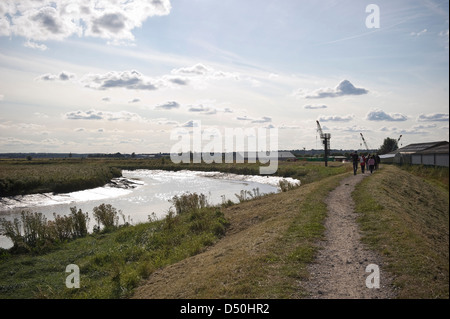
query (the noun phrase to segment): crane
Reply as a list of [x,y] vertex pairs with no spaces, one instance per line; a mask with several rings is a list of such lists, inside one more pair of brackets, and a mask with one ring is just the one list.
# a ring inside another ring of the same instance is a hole
[[324,146],[325,154],[324,153],[325,161],[325,166],[327,166],[328,158],[328,151],[330,148],[330,141],[331,135],[328,133],[323,133],[322,129],[318,120],[316,120],[317,126],[317,130],[319,133],[321,139]]
[[397,141],[397,146],[398,144],[399,143],[401,138],[402,138],[402,135],[400,135]]
[[362,133],[360,133],[362,140],[363,141],[365,146],[368,151],[370,150],[368,146]]

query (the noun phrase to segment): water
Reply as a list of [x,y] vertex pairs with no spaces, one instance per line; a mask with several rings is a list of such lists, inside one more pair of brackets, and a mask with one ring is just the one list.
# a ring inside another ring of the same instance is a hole
[[[0,198],[0,218],[11,220],[19,218],[22,210],[42,213],[49,221],[54,219],[53,214],[65,215],[70,213],[70,207],[75,206],[83,211],[89,213],[90,221],[89,225],[91,230],[95,223],[92,213],[93,208],[103,203],[110,204],[117,209],[122,211],[126,221],[134,224],[148,221],[148,216],[154,213],[158,219],[166,215],[171,206],[169,200],[178,195],[189,192],[202,193],[206,195],[210,204],[220,204],[224,199],[238,202],[236,195],[243,190],[247,190],[253,193],[253,189],[259,189],[260,194],[274,193],[279,192],[278,183],[281,178],[277,177],[250,176],[211,172],[146,170],[137,170],[131,171],[123,170],[123,178],[114,179],[111,183],[102,187],[64,194],[40,194],[20,196],[5,198]],[[0,236],[0,247],[9,249],[13,243],[4,236]],[[301,183],[297,180],[287,179],[294,183]]]

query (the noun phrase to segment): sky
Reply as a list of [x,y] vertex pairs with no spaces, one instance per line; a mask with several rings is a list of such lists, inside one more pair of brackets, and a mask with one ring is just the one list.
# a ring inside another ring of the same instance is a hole
[[363,0],[310,0],[145,0],[136,1],[2,0],[0,4],[0,152],[144,153],[169,152],[176,142],[169,137],[175,132],[193,130],[193,123],[200,125],[202,130],[215,129],[222,133],[229,128],[278,130],[278,149],[322,149],[316,121],[320,123],[323,132],[331,134],[331,149],[364,149],[361,132],[370,148],[379,148],[387,137],[400,139],[399,146],[415,143],[449,140],[449,1],[427,0]]

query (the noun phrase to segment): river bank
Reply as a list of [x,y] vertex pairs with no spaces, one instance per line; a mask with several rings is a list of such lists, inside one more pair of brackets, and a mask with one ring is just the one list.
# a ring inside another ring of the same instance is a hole
[[[289,299],[311,297],[301,282],[309,278],[308,266],[314,261],[318,248],[317,242],[325,232],[324,220],[327,215],[326,198],[348,173],[322,178],[289,191],[270,195],[226,207],[222,206],[205,213],[185,214],[186,220],[170,218],[155,224],[149,223],[121,228],[114,232],[97,234],[68,243],[42,255],[12,255],[0,251],[0,298],[121,298],[133,296],[137,298],[272,298]],[[364,242],[379,253],[388,269],[394,276],[394,282],[399,298],[448,298],[448,187],[443,189],[396,167],[384,169],[365,179],[352,194]],[[64,284],[67,275],[65,271],[67,264],[77,264],[80,268],[81,288],[69,290]],[[161,247],[161,255],[153,254],[155,247]],[[180,225],[185,230],[176,231]]]
[[[280,181],[293,187],[300,185],[300,181],[295,179],[272,176],[268,177],[248,175],[239,175],[218,172],[174,171],[139,169],[134,171],[122,170],[123,177],[113,179],[104,186],[86,190],[60,194],[47,193],[41,194],[20,195],[12,197],[3,197],[0,201],[0,217],[12,221],[20,216],[23,211],[39,212],[49,221],[55,220],[55,214],[62,216],[68,215],[74,205],[86,213],[105,202],[120,210],[124,217],[119,222],[133,224],[146,222],[151,214],[157,218],[163,218],[168,212],[172,205],[170,201],[173,197],[186,193],[204,193],[210,205],[217,205],[228,201],[235,202],[270,193],[280,192]],[[0,247],[8,248],[13,244],[0,235]],[[91,232],[96,225],[91,222],[88,227]]]

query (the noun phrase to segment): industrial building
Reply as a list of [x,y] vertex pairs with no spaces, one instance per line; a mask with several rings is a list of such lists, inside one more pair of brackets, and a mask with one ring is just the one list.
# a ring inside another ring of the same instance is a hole
[[445,141],[439,141],[435,142],[421,143],[410,144],[404,147],[398,149],[393,152],[386,154],[380,156],[382,163],[410,164],[413,165],[423,165],[442,166],[449,167],[449,142]]

